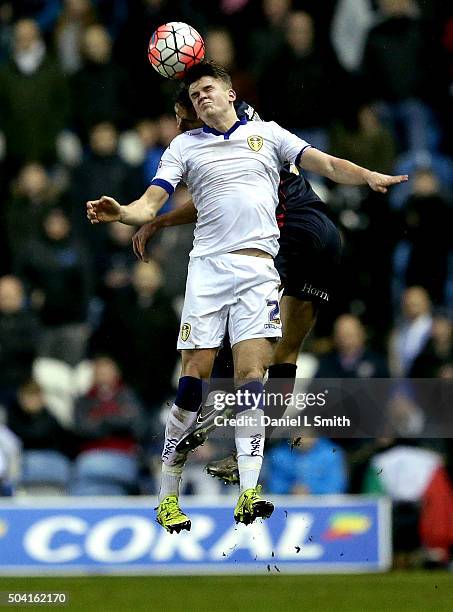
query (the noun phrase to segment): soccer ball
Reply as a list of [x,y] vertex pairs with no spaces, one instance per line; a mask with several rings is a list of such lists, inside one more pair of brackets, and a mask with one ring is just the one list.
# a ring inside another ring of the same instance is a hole
[[182,22],[170,22],[157,28],[150,40],[148,51],[148,57],[151,64],[156,71],[163,76],[169,78],[182,78],[187,70],[204,59],[205,51],[204,41],[200,35],[194,28],[187,24]]

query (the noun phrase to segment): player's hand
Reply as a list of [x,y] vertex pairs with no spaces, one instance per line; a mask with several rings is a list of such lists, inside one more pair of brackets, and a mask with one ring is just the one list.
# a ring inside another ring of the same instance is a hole
[[132,238],[133,249],[134,253],[138,259],[145,262],[150,261],[146,255],[146,246],[148,242],[151,238],[157,231],[159,229],[156,222],[152,221],[144,225],[136,232]]
[[395,176],[387,175],[375,172],[370,172],[367,181],[370,188],[374,191],[382,193],[387,193],[389,187],[393,185],[399,184],[408,181],[409,178],[408,175],[403,175]]
[[103,223],[107,223],[119,221],[121,217],[121,205],[114,199],[107,196],[103,196],[99,199],[94,201],[89,201],[86,203],[87,213],[87,217],[92,224]]

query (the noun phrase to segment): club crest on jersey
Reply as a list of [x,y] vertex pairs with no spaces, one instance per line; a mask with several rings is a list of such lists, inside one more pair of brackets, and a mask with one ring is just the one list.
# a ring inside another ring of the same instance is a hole
[[262,147],[264,142],[262,137],[257,135],[252,135],[247,138],[247,142],[249,146],[254,152],[258,152]]
[[181,327],[181,337],[182,341],[187,341],[188,337],[189,338],[191,331],[191,325],[188,323],[184,323]]

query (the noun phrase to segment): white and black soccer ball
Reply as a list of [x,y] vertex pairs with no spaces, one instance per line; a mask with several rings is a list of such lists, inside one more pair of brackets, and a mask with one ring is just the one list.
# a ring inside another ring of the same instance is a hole
[[151,37],[148,50],[148,57],[151,64],[158,73],[167,78],[182,78],[187,70],[204,59],[205,51],[205,45],[202,37],[194,28],[187,24],[182,22],[170,22],[157,28]]

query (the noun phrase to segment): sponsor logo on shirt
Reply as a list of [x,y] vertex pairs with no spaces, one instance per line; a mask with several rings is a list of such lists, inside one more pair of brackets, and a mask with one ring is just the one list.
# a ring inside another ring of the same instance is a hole
[[313,287],[311,284],[305,282],[302,292],[319,297],[325,301],[329,301],[329,295],[325,290]]

